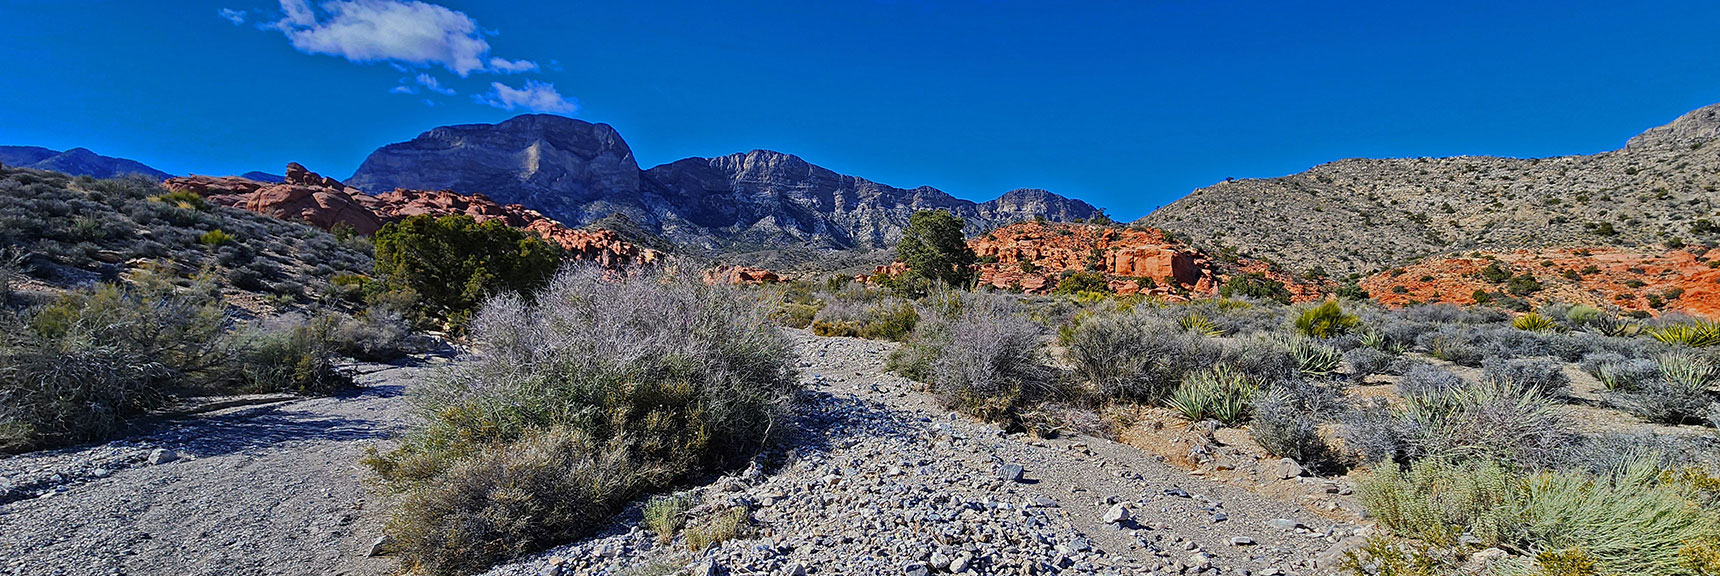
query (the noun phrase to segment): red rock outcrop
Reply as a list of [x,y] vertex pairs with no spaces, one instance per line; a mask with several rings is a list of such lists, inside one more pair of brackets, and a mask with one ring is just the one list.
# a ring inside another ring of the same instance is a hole
[[166,180],[164,184],[169,190],[195,193],[216,204],[239,208],[284,219],[297,219],[326,230],[338,224],[350,225],[358,234],[372,235],[386,223],[417,215],[467,215],[479,221],[499,220],[511,227],[530,231],[565,248],[570,258],[597,262],[601,266],[612,269],[657,263],[663,253],[627,241],[612,230],[575,230],[519,204],[502,205],[481,194],[464,195],[447,190],[414,190],[400,189],[372,196],[306,169],[297,163],[289,163],[283,184],[272,184],[234,177],[191,176]]
[[731,285],[757,285],[781,282],[785,279],[771,270],[753,267],[721,265],[704,272],[703,281],[708,285],[726,284]]
[[1478,291],[1492,294],[1508,292],[1508,284],[1489,281],[1481,272],[1494,262],[1514,276],[1530,273],[1543,288],[1521,297],[1532,304],[1554,301],[1627,311],[1644,311],[1653,314],[1674,311],[1720,319],[1720,256],[1720,250],[1674,250],[1662,252],[1614,248],[1565,249],[1527,250],[1430,259],[1368,277],[1360,283],[1378,302],[1388,306],[1402,306],[1419,302],[1475,303],[1474,294]]
[[1104,273],[1114,291],[1124,294],[1143,292],[1170,297],[1189,293],[1210,294],[1217,290],[1216,269],[1210,260],[1196,250],[1181,245],[1159,230],[1124,228],[1097,225],[1026,222],[1003,227],[984,236],[970,239],[969,244],[981,261],[979,268],[980,284],[1002,289],[1016,289],[1030,293],[1045,293],[1054,289],[1060,273],[1093,269]]

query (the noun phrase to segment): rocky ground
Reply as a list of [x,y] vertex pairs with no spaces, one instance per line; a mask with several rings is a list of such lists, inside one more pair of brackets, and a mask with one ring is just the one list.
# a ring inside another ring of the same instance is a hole
[[328,574],[377,575],[395,572],[395,562],[368,555],[381,530],[382,512],[362,481],[369,473],[358,463],[368,447],[384,442],[405,419],[404,386],[429,367],[360,365],[362,390],[354,395],[237,407],[161,424],[137,436],[111,443],[0,459],[0,573],[26,575],[136,574],[141,575]]
[[804,403],[789,445],[760,457],[762,465],[686,490],[698,504],[688,515],[692,524],[738,505],[750,511],[751,535],[694,552],[682,537],[663,544],[645,527],[639,506],[618,520],[607,534],[490,571],[491,575],[664,574],[685,570],[695,574],[1180,574],[1329,574],[1341,550],[1366,528],[1332,522],[1306,510],[1262,496],[1244,487],[1191,475],[1134,448],[1091,437],[1038,440],[943,411],[912,382],[882,371],[892,344],[844,338],[819,338],[796,332],[803,353]]
[[[664,544],[646,529],[637,505],[599,536],[494,569],[491,574],[883,574],[1329,574],[1340,550],[1367,530],[1264,496],[1258,488],[1194,476],[1136,448],[1084,436],[1041,441],[943,411],[911,382],[882,371],[892,344],[844,338],[820,338],[796,331],[807,389],[785,440],[744,471],[689,486],[684,494],[697,504],[687,515],[694,526],[736,505],[746,508],[750,525],[742,537],[692,552],[683,536]],[[362,392],[352,397],[302,400],[227,409],[167,424],[127,441],[0,459],[0,571],[16,574],[383,574],[398,570],[395,561],[370,555],[385,515],[380,497],[366,492],[367,471],[357,463],[368,447],[381,446],[405,419],[404,385],[429,368],[365,365]],[[1266,481],[1305,485],[1309,479],[1272,478]]]

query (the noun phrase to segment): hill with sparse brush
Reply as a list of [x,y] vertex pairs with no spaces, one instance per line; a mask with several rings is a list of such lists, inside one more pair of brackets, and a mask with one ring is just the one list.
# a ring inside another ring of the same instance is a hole
[[1591,155],[1528,159],[1471,156],[1447,158],[1349,159],[1320,165],[1305,172],[1280,178],[1234,180],[1199,189],[1137,221],[1188,236],[1195,245],[1211,250],[1231,250],[1280,263],[1300,273],[1318,267],[1336,275],[1372,272],[1431,256],[1460,252],[1584,246],[1653,247],[1720,243],[1715,204],[1720,177],[1720,103],[1689,112],[1673,122],[1633,137],[1623,149]]

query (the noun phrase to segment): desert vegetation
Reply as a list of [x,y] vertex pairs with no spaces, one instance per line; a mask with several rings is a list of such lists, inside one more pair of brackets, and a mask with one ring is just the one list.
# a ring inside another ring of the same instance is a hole
[[[1552,303],[1524,313],[1444,304],[1384,309],[1367,302],[1331,299],[1288,306],[1263,278],[1239,276],[1225,297],[1184,302],[1074,290],[1042,297],[935,286],[921,295],[886,282],[774,287],[826,316],[860,324],[911,307],[917,319],[908,333],[852,330],[820,333],[904,341],[891,358],[891,369],[919,381],[949,408],[1039,435],[1070,429],[1116,435],[1131,424],[1118,408],[1161,410],[1191,424],[1240,428],[1269,455],[1291,458],[1307,471],[1355,477],[1363,504],[1385,529],[1349,555],[1348,569],[1360,574],[1452,574],[1481,565],[1497,573],[1698,575],[1715,573],[1716,542],[1720,542],[1719,454],[1720,390],[1713,323],[1675,315],[1644,320],[1592,307]],[[1076,407],[1085,422],[1055,421],[1072,413],[1047,407]]]
[[[368,460],[402,499],[388,527],[408,566],[438,574],[478,570],[500,560],[591,533],[625,504],[701,472],[736,466],[760,449],[793,399],[797,380],[789,344],[773,322],[770,301],[734,288],[705,285],[663,273],[644,273],[614,278],[598,268],[566,269],[530,298],[506,293],[489,298],[470,321],[470,337],[478,353],[413,391],[413,402],[422,420],[398,449]],[[654,525],[661,535],[680,529],[670,500],[653,504]],[[688,528],[700,538],[715,539],[733,526],[710,524]]]

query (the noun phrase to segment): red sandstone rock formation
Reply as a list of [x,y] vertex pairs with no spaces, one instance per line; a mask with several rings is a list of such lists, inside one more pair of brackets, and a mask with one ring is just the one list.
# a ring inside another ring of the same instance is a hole
[[169,190],[193,192],[216,204],[239,208],[280,218],[301,220],[326,230],[338,224],[350,225],[358,234],[372,235],[385,223],[416,215],[467,215],[479,221],[498,219],[509,226],[534,232],[547,240],[563,246],[571,258],[596,262],[606,268],[614,269],[657,263],[662,257],[661,252],[628,242],[611,230],[575,230],[518,204],[500,205],[483,194],[463,195],[447,190],[432,191],[400,189],[372,196],[310,171],[296,163],[289,163],[283,184],[272,184],[234,177],[193,176],[169,179],[164,184]]
[[969,243],[983,263],[979,267],[980,284],[1003,289],[1017,289],[1030,293],[1044,293],[1055,289],[1060,273],[1094,269],[1106,275],[1113,290],[1124,295],[1139,292],[1171,297],[1184,293],[1209,294],[1216,292],[1215,267],[1204,255],[1173,240],[1158,230],[1075,224],[1045,224],[1030,222],[1003,227],[984,236],[970,239]]
[[1614,248],[1574,248],[1484,253],[1479,256],[1433,258],[1365,278],[1360,284],[1379,302],[1388,306],[1435,302],[1474,304],[1474,292],[1508,293],[1507,285],[1486,280],[1481,271],[1494,262],[1513,275],[1532,274],[1543,289],[1522,297],[1532,304],[1554,301],[1627,311],[1638,310],[1656,314],[1675,310],[1711,318],[1720,317],[1720,269],[1713,266],[1720,261],[1720,250],[1677,250],[1661,252]]
[[703,281],[708,285],[726,284],[731,285],[759,285],[769,283],[783,282],[785,279],[774,272],[766,269],[753,267],[721,265],[704,273]]

